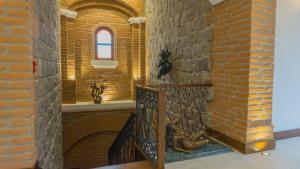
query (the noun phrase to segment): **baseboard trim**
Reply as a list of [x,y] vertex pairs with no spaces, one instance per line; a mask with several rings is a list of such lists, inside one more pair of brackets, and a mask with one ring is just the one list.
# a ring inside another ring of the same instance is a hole
[[276,140],[281,140],[290,138],[299,137],[300,137],[300,127],[299,129],[285,130],[286,131],[275,132],[274,136]]
[[210,129],[208,129],[208,132],[210,136],[211,137],[219,141],[235,150],[239,152],[244,153],[245,144],[225,135],[217,131]]
[[[209,128],[208,132],[210,136],[219,141],[220,141],[226,145],[239,152],[244,154],[248,154],[260,152],[264,151],[271,150],[275,149],[276,145],[276,140],[262,140],[257,142],[249,143],[246,144],[236,140],[221,133],[217,131],[210,129]],[[262,145],[264,146],[259,146]],[[260,148],[257,148],[258,147]]]

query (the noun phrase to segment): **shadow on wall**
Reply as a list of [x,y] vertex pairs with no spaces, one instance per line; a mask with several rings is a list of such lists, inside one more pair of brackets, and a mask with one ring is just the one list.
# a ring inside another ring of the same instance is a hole
[[98,167],[107,166],[108,164],[108,156],[107,158],[108,151],[118,134],[118,132],[100,132],[88,136],[80,140],[67,151],[64,156],[64,168],[68,169],[73,168],[77,168],[88,169]]
[[108,162],[107,161],[108,150],[122,128],[127,121],[129,117],[134,110],[118,110],[110,111],[88,112],[73,112],[63,113],[63,140],[64,160],[64,164],[66,169],[79,167],[86,169],[103,166],[106,166]]

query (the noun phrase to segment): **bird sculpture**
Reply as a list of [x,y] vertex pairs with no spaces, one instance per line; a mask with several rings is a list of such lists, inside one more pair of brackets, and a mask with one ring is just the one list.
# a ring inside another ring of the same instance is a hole
[[169,60],[170,55],[171,57],[171,53],[167,48],[166,50],[162,50],[161,54],[160,55],[161,58],[159,62],[158,69],[159,67],[159,72],[157,78],[160,79],[162,78],[160,77],[167,75],[172,69],[172,65],[170,61]]

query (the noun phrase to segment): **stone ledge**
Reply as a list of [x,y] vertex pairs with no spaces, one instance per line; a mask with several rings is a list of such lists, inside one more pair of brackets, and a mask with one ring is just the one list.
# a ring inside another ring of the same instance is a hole
[[97,111],[110,110],[118,110],[131,109],[135,109],[136,107],[136,102],[131,100],[122,100],[120,101],[109,101],[105,102],[102,104],[95,104],[91,102],[80,102],[76,104],[63,104],[62,107],[62,111],[63,113],[78,112]]
[[72,11],[67,9],[60,9],[60,14],[69,18],[76,19],[76,18],[78,14],[76,11]]
[[107,69],[113,69],[117,68],[119,63],[117,62],[119,61],[111,60],[91,60],[91,65],[95,68],[100,69],[98,68]]

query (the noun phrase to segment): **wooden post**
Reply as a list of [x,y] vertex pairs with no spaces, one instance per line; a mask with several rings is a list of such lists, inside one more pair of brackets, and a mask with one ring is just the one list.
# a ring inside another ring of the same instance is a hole
[[165,165],[165,132],[166,128],[165,123],[166,103],[166,96],[164,92],[159,92],[159,96],[158,100],[159,104],[158,111],[159,115],[158,113],[158,134],[158,155],[157,153],[158,158],[157,165],[157,169],[164,169]]

